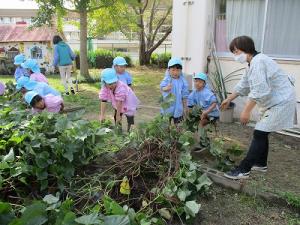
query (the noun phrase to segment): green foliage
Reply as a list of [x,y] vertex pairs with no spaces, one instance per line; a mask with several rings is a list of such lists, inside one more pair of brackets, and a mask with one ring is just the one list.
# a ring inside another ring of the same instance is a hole
[[289,204],[295,207],[300,209],[300,196],[290,192],[283,192],[278,194],[285,199]]
[[174,105],[174,103],[176,99],[175,95],[171,93],[170,93],[165,97],[161,96],[159,100],[159,102],[161,106],[161,107],[163,110],[167,110],[173,103]]
[[[129,67],[133,65],[130,56],[123,54],[125,53],[117,52],[113,53],[112,51],[104,49],[97,49],[94,51],[89,51],[88,54],[88,59],[89,67],[92,68],[108,68],[112,67],[112,64],[113,60],[116,56],[120,56],[124,57],[127,62]],[[76,56],[77,54],[76,61],[76,67],[78,68],[80,67],[79,56],[79,51],[75,51]]]
[[107,151],[114,151],[119,149],[117,138],[112,130],[101,126],[99,122],[93,122],[81,119],[83,111],[66,115],[58,114],[53,114],[44,112],[36,115],[33,115],[17,107],[14,103],[10,105],[6,103],[1,105],[0,122],[1,123],[0,130],[1,139],[0,144],[0,192],[2,187],[13,184],[20,181],[25,185],[31,185],[36,186],[36,182],[41,190],[45,190],[49,185],[63,189],[66,182],[74,176],[76,169],[88,164],[93,159],[98,155]]
[[160,53],[162,54],[157,53],[153,53],[151,56],[151,64],[157,66],[159,68],[167,68],[168,61],[171,59],[171,53],[167,52],[168,53]]

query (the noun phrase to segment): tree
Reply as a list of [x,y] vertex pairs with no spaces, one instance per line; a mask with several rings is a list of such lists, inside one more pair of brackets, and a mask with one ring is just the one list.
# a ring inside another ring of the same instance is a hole
[[89,80],[90,78],[88,70],[87,49],[87,17],[88,13],[92,12],[101,8],[110,7],[115,4],[117,0],[36,0],[39,6],[39,10],[37,14],[33,21],[33,25],[36,26],[46,25],[53,26],[54,22],[54,18],[60,17],[64,15],[69,12],[78,13],[80,20],[80,73]]
[[[138,34],[139,44],[139,61],[140,65],[146,65],[150,64],[151,55],[154,51],[170,34],[172,30],[171,21],[172,1],[164,0],[132,0],[125,3],[119,2],[105,9],[100,9],[92,13],[89,19],[89,23],[92,28],[94,24],[99,24],[93,29],[94,36],[102,35],[110,31],[121,31],[127,38],[131,39],[132,32],[136,32]],[[98,25],[102,23],[102,27]]]

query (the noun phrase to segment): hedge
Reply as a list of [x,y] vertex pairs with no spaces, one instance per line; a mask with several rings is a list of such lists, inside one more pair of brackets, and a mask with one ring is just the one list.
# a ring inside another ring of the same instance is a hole
[[[117,52],[113,53],[112,51],[104,49],[97,49],[94,51],[89,51],[88,54],[88,60],[89,68],[107,68],[112,67],[112,64],[113,60],[116,56],[120,56],[124,57],[128,64],[128,68],[132,66],[132,58],[131,60],[130,56],[126,55],[123,53]],[[79,51],[75,51],[76,57],[76,66],[79,70],[80,68],[80,56],[79,58],[80,53]]]
[[166,53],[157,54],[159,53],[153,53],[151,56],[151,64],[154,65],[158,66],[160,68],[167,68],[168,61],[169,61],[171,57],[171,53],[168,52]]

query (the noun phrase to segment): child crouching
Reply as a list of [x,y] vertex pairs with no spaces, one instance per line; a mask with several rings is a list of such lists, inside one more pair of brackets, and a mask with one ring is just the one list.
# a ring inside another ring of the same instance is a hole
[[114,118],[116,125],[121,125],[122,115],[125,114],[127,121],[128,126],[127,127],[127,131],[129,132],[131,127],[134,123],[134,117],[139,101],[138,99],[130,87],[126,84],[118,80],[118,78],[115,70],[111,68],[107,68],[102,71],[101,76],[102,87],[99,94],[99,98],[101,102],[100,107],[100,121],[103,121],[105,119],[106,103],[111,102],[113,108],[115,109]]
[[33,91],[28,91],[25,95],[24,97],[26,102],[31,106],[34,113],[41,112],[44,110],[48,111],[49,112],[57,113],[62,111],[64,107],[63,100],[61,96],[55,96],[51,94],[49,94],[43,97],[38,94],[37,92]]

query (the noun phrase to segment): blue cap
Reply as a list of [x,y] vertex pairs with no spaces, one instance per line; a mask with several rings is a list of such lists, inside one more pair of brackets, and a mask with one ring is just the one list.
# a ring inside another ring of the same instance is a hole
[[168,68],[169,68],[177,64],[182,66],[182,62],[180,58],[171,58],[168,63]]
[[29,69],[35,73],[40,73],[40,69],[38,64],[36,60],[32,59],[28,59],[23,63],[21,65],[22,67],[28,69]]
[[109,68],[104,69],[101,73],[101,81],[107,83],[105,84],[110,84],[114,83],[118,81],[118,79],[115,69]]
[[125,59],[125,58],[118,56],[114,58],[113,62],[113,66],[118,65],[119,66],[123,66],[128,65]]
[[25,60],[25,56],[23,54],[19,54],[15,56],[14,59],[14,63],[15,65],[19,65],[23,63]]
[[24,84],[24,88],[27,88],[25,89],[30,91],[34,89],[39,82],[38,82],[31,80],[29,81],[28,82]]
[[24,87],[24,85],[30,81],[29,77],[25,76],[20,77],[17,81],[17,84],[16,89],[19,90],[23,87]]
[[25,97],[24,95],[25,101],[29,104],[30,104],[33,98],[38,95],[38,93],[34,91],[28,91],[27,93],[26,91]]
[[207,75],[205,73],[199,72],[201,73],[198,73],[194,75],[194,79],[200,79],[206,82],[207,80]]

